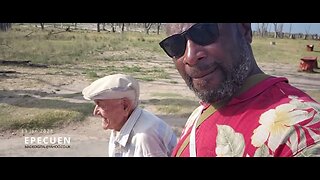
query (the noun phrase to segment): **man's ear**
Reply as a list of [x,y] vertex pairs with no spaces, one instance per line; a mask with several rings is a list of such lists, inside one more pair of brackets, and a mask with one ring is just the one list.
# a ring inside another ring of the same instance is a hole
[[124,110],[129,112],[131,108],[131,101],[127,98],[123,98],[122,101],[123,106]]
[[252,34],[251,23],[241,23],[241,28],[240,26],[241,30],[241,33],[242,31],[247,41],[250,43],[252,42]]

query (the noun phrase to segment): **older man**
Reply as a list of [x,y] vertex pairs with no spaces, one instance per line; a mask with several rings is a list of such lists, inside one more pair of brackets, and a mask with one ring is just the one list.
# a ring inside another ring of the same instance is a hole
[[93,114],[102,117],[102,126],[104,130],[111,129],[111,132],[109,144],[109,156],[116,157],[161,157],[170,156],[177,141],[176,136],[171,127],[161,119],[150,112],[149,112],[138,107],[139,101],[139,82],[131,76],[122,74],[115,74],[106,76],[95,81],[90,85],[88,87],[84,88],[82,92],[85,99],[94,101],[96,105]]

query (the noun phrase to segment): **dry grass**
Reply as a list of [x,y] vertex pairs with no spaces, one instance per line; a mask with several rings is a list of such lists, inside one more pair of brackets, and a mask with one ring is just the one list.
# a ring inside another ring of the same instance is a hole
[[[52,34],[56,29],[46,29],[42,32],[40,28],[28,27],[23,27],[15,25],[11,31],[5,32],[0,32],[0,59],[9,60],[30,60],[34,63],[46,64],[50,67],[46,69],[10,66],[0,66],[3,70],[14,70],[19,73],[8,75],[0,75],[0,126],[2,130],[8,129],[31,128],[41,128],[55,127],[72,122],[77,122],[82,120],[91,113],[94,104],[70,102],[82,96],[80,90],[72,93],[57,94],[63,87],[76,84],[75,80],[92,81],[107,74],[118,73],[124,73],[129,74],[144,82],[155,82],[168,83],[168,86],[174,86],[179,83],[171,78],[172,72],[175,68],[171,60],[163,53],[158,44],[164,38],[164,34],[158,35],[154,34],[148,35],[142,32],[108,33],[99,33],[91,31],[78,30],[71,32],[65,32],[57,34]],[[282,39],[267,39],[254,37],[252,45],[254,53],[258,63],[273,63],[279,66],[286,64],[296,64],[302,56],[320,56],[319,41]],[[177,93],[154,93],[149,100],[143,101],[142,106],[155,106],[156,113],[187,117],[192,109],[198,105],[197,100],[184,97]],[[320,91],[313,91],[306,92],[320,102]],[[306,52],[306,44],[315,44],[314,52]],[[270,45],[270,41],[275,41],[276,45]]]

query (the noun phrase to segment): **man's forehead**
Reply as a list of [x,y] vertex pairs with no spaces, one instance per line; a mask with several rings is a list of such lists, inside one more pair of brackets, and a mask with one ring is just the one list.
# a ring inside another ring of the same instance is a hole
[[101,103],[105,104],[110,103],[116,103],[120,101],[122,99],[95,99],[94,102],[97,103]]

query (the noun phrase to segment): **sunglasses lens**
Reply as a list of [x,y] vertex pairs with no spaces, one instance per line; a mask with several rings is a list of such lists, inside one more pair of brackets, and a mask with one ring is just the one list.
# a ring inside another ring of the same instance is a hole
[[188,36],[189,36],[191,40],[198,44],[203,46],[208,45],[216,41],[219,35],[219,31],[217,25],[218,24],[198,24],[194,26],[188,31]]
[[185,37],[179,34],[178,34],[171,36],[167,38],[161,42],[160,41],[160,46],[162,47],[169,57],[173,58],[177,58],[181,57],[184,53],[186,44],[186,40]]
[[204,24],[205,23],[200,23],[193,26],[188,30],[183,33],[179,34],[176,34],[165,39],[159,43],[161,47],[162,47],[169,57],[174,58],[180,58],[184,53],[186,48],[186,44],[187,42],[186,37],[187,37],[197,44],[201,45],[203,46],[208,45],[216,41],[219,36],[219,32],[218,27],[216,23]]

